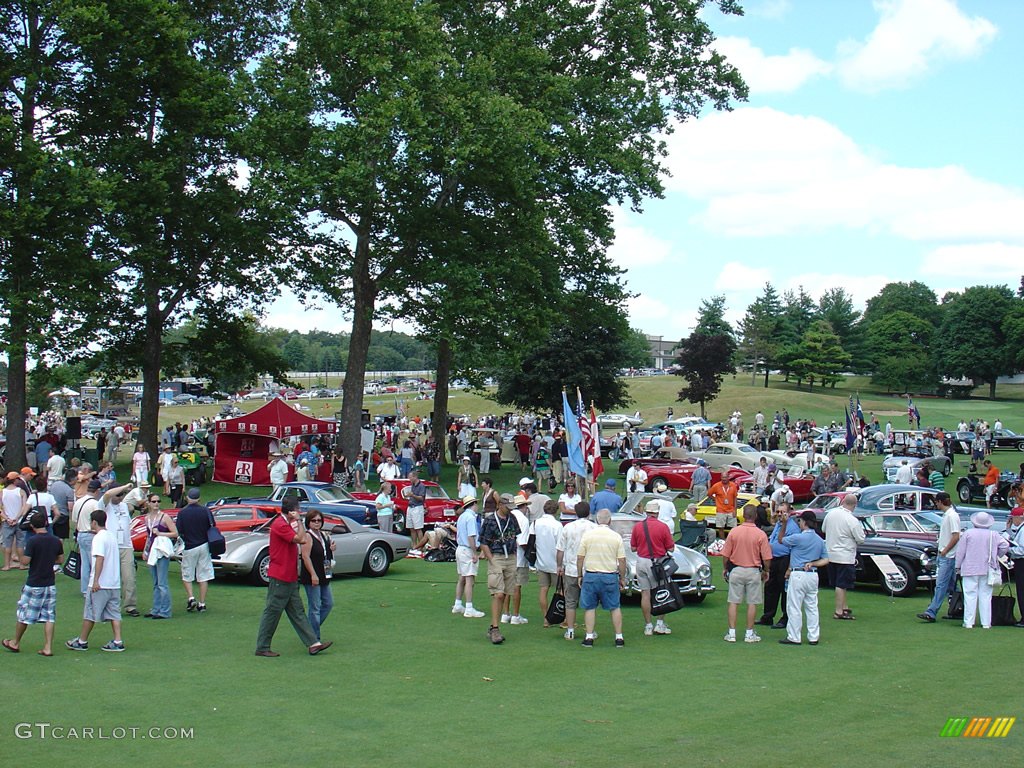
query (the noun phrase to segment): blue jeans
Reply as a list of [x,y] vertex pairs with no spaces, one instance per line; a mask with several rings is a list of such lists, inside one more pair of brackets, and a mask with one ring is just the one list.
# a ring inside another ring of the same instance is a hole
[[81,558],[81,591],[84,596],[89,591],[92,563],[92,543],[95,535],[90,531],[86,532],[78,532],[77,537]]
[[171,618],[171,600],[168,577],[170,558],[162,557],[157,560],[156,566],[149,566],[153,582],[153,600],[152,615],[158,617]]
[[400,465],[401,477],[405,478],[408,477],[409,473],[414,467],[414,460],[404,457],[400,459]]
[[330,579],[318,585],[303,585],[307,596],[309,622],[318,640],[320,639],[320,629],[333,607],[333,597],[330,586]]
[[925,609],[925,613],[935,618],[948,594],[952,593],[955,589],[956,576],[955,563],[955,557],[946,557],[939,555],[937,559],[937,566],[934,596],[929,606]]
[[428,461],[427,463],[429,476],[435,477],[440,475],[441,466],[439,461]]

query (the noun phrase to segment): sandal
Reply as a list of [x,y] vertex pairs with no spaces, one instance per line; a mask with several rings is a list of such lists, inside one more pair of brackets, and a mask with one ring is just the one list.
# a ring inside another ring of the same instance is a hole
[[856,620],[852,613],[847,612],[839,613],[837,612],[833,614],[833,618],[837,620]]
[[13,653],[20,653],[20,648],[16,646],[8,639],[3,639],[1,645],[7,650]]

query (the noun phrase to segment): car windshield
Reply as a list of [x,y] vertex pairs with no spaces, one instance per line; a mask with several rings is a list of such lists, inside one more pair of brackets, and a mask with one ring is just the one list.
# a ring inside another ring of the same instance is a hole
[[619,518],[621,519],[613,519],[610,524],[610,527],[626,541],[630,539],[633,528],[638,520]]
[[351,501],[353,498],[346,490],[340,487],[332,485],[318,490],[316,493],[317,500],[323,502],[342,502]]
[[816,496],[806,507],[825,510],[838,506],[842,502],[842,497],[828,494]]
[[442,487],[434,485],[427,485],[427,491],[426,498],[431,499],[449,499],[448,495]]
[[923,513],[915,514],[913,517],[916,523],[925,531],[933,533],[938,533],[941,526],[941,516],[937,522],[929,515],[932,513]]

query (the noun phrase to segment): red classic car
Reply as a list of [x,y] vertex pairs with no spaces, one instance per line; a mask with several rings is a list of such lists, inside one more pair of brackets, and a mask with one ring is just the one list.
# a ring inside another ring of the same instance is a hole
[[[632,463],[638,462],[648,475],[648,488],[652,489],[658,481],[662,481],[672,490],[689,490],[692,485],[692,475],[697,466],[695,459],[668,458],[667,453],[670,449],[662,449],[655,457],[636,460],[626,460],[620,466],[620,473],[624,475]],[[784,482],[792,489],[795,502],[804,502],[814,498],[810,488],[815,478],[811,475],[786,475]],[[730,468],[734,478],[742,486],[752,483],[752,475],[747,471],[736,468]],[[717,482],[721,479],[721,471],[711,468],[712,483]]]
[[[261,525],[280,511],[280,507],[242,504],[226,504],[210,508],[220,532],[239,531],[250,531]],[[141,553],[144,549],[146,537],[145,522],[145,515],[140,515],[132,520],[130,531],[134,551]],[[344,523],[344,517],[324,514],[324,530],[328,531],[335,525]],[[175,508],[161,510],[174,519],[180,510]]]
[[[449,497],[444,489],[436,483],[429,481],[423,481],[427,488],[427,494],[425,502],[425,528],[430,529],[441,523],[453,523],[457,520],[460,501]],[[403,477],[390,481],[394,489],[395,515],[392,523],[394,532],[406,533],[405,517],[408,507],[408,489],[411,482]],[[373,501],[377,497],[377,492],[352,492],[354,499]]]

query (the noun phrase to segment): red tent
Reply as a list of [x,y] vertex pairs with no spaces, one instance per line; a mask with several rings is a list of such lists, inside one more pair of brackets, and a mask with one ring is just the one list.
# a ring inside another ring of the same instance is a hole
[[[337,430],[337,422],[319,419],[290,407],[280,398],[275,398],[263,406],[248,414],[236,418],[216,420],[214,428],[216,437],[213,481],[219,482],[252,485],[271,485],[267,467],[271,446],[296,436],[311,435],[334,435]],[[330,475],[330,461],[325,461],[320,466]]]

